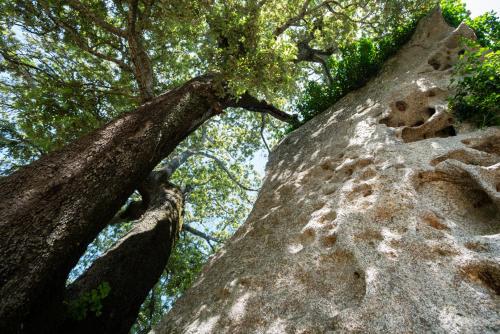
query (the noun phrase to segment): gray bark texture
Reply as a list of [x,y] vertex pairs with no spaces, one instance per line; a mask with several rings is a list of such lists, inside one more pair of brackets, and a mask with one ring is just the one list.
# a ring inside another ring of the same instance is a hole
[[189,134],[219,110],[211,76],[204,76],[192,80],[181,86],[155,98],[132,112],[125,114],[93,133],[61,149],[46,156],[0,181],[0,333],[35,332],[50,332],[52,324],[39,316],[54,305],[59,305],[63,298],[66,278],[88,245],[105,226],[142,181],[146,179],[153,168],[166,156]]

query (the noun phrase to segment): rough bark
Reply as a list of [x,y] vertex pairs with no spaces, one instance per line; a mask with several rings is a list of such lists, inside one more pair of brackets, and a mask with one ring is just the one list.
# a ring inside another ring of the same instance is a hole
[[129,3],[128,19],[127,40],[129,46],[130,54],[134,69],[134,73],[138,86],[142,102],[147,101],[153,98],[154,94],[153,88],[154,86],[154,74],[151,61],[144,46],[143,32],[137,27],[138,15],[138,0],[131,0]]
[[11,333],[33,330],[42,333],[45,324],[50,331],[50,325],[32,321],[37,313],[62,300],[65,282],[68,274],[88,245],[124,203],[140,182],[144,180],[161,159],[168,155],[184,138],[206,120],[220,110],[213,107],[217,100],[214,94],[211,76],[195,78],[179,88],[170,91],[113,121],[97,131],[56,152],[50,154],[0,181],[0,308],[0,333]]
[[158,280],[166,265],[174,244],[175,239],[181,229],[180,222],[183,203],[182,194],[179,190],[161,180],[149,178],[147,185],[151,197],[147,211],[135,225],[133,229],[114,246],[102,256],[94,262],[86,272],[68,287],[65,299],[66,305],[78,305],[82,295],[98,288],[103,283],[109,284],[110,292],[102,301],[102,309],[99,316],[89,310],[83,320],[74,319],[76,315],[69,310],[68,318],[58,332],[75,334],[80,333],[128,333],[136,319],[141,305],[146,297]]
[[270,156],[263,185],[249,219],[209,262],[196,282],[178,301],[154,333],[497,333],[500,329],[500,246],[500,128],[475,129],[456,123],[447,111],[451,69],[462,49],[459,38],[474,36],[465,24],[454,30],[445,23],[438,11],[421,22],[411,41],[389,60],[379,75],[362,88],[345,96],[342,100],[292,133],[280,143]]
[[135,34],[131,34],[128,38],[128,42],[130,53],[131,58],[133,63],[134,74],[139,88],[140,96],[142,101],[148,101],[153,98],[154,94],[153,88],[154,86],[154,74],[152,68],[151,62],[143,45],[142,37]]

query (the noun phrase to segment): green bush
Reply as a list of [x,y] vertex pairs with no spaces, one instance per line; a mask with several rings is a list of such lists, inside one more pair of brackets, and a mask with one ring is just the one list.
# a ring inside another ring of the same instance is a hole
[[452,81],[452,86],[456,91],[455,95],[449,99],[449,106],[458,121],[467,121],[479,127],[500,125],[500,51],[490,51],[486,48],[477,48],[473,51],[467,52],[455,67],[454,74]]
[[448,24],[454,27],[458,27],[459,24],[465,21],[470,18],[470,12],[466,9],[466,5],[460,0],[440,0],[440,4],[444,18]]
[[500,125],[500,47],[500,20],[493,11],[472,19],[464,4],[461,0],[441,0],[443,15],[448,23],[456,27],[463,21],[474,30],[477,37],[477,42],[463,41],[468,47],[466,52],[455,66],[450,88],[455,89],[455,94],[449,98],[449,108],[458,121],[471,123],[478,127]]
[[475,31],[477,38],[478,43],[482,46],[490,49],[494,51],[500,50],[500,18],[493,12],[489,12],[475,18],[466,20],[466,23]]
[[352,44],[340,48],[340,53],[335,57],[329,58],[328,67],[334,80],[334,85],[329,85],[311,80],[307,85],[305,92],[297,106],[300,115],[302,116],[303,122],[306,122],[332,105],[348,93],[363,86],[365,84],[380,71],[384,62],[398,50],[403,44],[407,42],[412,35],[416,25],[417,20],[415,19],[396,29],[390,34],[378,39],[363,38]]
[[[363,38],[352,44],[342,47],[338,55],[329,59],[328,67],[335,83],[331,85],[316,81],[310,81],[307,85],[304,93],[297,105],[298,111],[304,123],[325,110],[351,91],[360,88],[379,72],[384,62],[411,38],[420,17],[416,17],[380,39],[373,39]],[[470,120],[479,125],[487,125],[496,124],[495,107],[498,103],[498,73],[494,67],[498,68],[498,54],[494,53],[486,57],[487,61],[483,64],[479,63],[478,53],[464,56],[459,69],[455,73],[454,84],[458,94],[451,99],[450,105],[458,120]],[[495,51],[500,49],[500,20],[493,12],[484,14],[474,19],[470,18],[470,14],[462,0],[440,0],[444,19],[451,25],[456,27],[463,21],[475,30],[480,45]],[[468,58],[471,62],[468,66],[465,62]],[[467,75],[463,80],[458,78],[463,75]],[[475,117],[474,110],[478,113]]]

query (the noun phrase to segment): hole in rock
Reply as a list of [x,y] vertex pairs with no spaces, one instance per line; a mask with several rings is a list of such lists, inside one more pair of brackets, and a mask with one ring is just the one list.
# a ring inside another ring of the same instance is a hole
[[416,127],[423,125],[424,123],[425,122],[421,120],[419,121],[418,121],[411,126]]
[[476,150],[482,151],[487,153],[492,154],[500,155],[500,136],[492,136],[484,138],[468,140],[470,139],[462,140],[462,143]]
[[478,196],[478,198],[474,201],[473,202],[473,207],[477,209],[479,209],[485,207],[486,207],[492,203],[491,199],[487,196]]
[[368,228],[356,234],[354,234],[354,238],[357,239],[367,241],[376,240],[380,241],[384,239],[380,231],[374,229]]
[[445,137],[456,136],[457,133],[456,132],[455,128],[452,126],[448,126],[436,132],[436,136],[444,138]]
[[330,169],[329,164],[327,163],[323,163],[319,166],[324,170],[326,170]]
[[448,246],[441,246],[443,245],[435,247],[431,250],[431,253],[434,253],[435,255],[442,256],[455,256],[459,254],[457,251],[452,248]]
[[385,124],[383,125],[389,126],[390,118],[388,117],[386,117],[382,119],[378,122],[381,124]]
[[338,249],[328,254],[321,255],[318,265],[315,269],[302,272],[298,271],[297,274],[306,278],[303,283],[306,290],[314,295],[318,294],[322,298],[327,298],[334,302],[338,312],[346,308],[353,307],[360,305],[366,293],[365,273],[359,264],[356,258],[351,252]]
[[471,281],[482,284],[493,291],[496,295],[500,295],[500,265],[492,262],[482,262],[475,264],[471,264],[462,268],[462,273]]
[[330,223],[334,221],[337,217],[337,213],[335,211],[331,211],[327,213],[327,214],[322,217],[321,222],[324,223]]
[[488,245],[483,244],[477,241],[471,241],[465,243],[465,247],[470,250],[478,252],[484,252],[489,250],[489,249]]
[[300,239],[303,244],[309,244],[313,242],[315,238],[316,233],[314,229],[312,228],[306,228],[302,233],[300,237]]
[[337,237],[335,234],[330,234],[332,235],[328,235],[324,237],[323,237],[321,242],[324,247],[330,247],[334,245],[336,243]]
[[429,212],[429,213],[424,214],[422,218],[424,222],[435,229],[440,230],[449,230],[449,227],[445,224],[443,223],[442,219],[437,216],[433,213]]
[[368,189],[364,191],[363,192],[363,197],[365,197],[369,196],[373,194],[373,190],[372,189]]
[[434,58],[432,58],[428,60],[428,64],[432,66],[435,69],[433,70],[438,70],[440,68],[440,64],[438,60]]
[[395,104],[396,108],[400,111],[404,111],[406,110],[408,106],[406,102],[402,101],[397,101]]
[[429,172],[420,179],[421,184],[417,187],[417,191],[422,195],[422,202],[432,208],[442,216],[450,220],[466,234],[471,236],[480,235],[492,235],[500,232],[500,211],[485,191],[471,185],[474,181],[468,182],[464,178],[458,179],[453,176],[439,172]]
[[347,198],[352,201],[353,200],[361,195],[362,197],[366,197],[369,196],[373,194],[373,190],[371,185],[364,183],[363,183],[353,187],[352,191],[348,194]]
[[431,107],[430,107],[428,108],[427,109],[427,115],[430,117],[436,113],[436,109]]

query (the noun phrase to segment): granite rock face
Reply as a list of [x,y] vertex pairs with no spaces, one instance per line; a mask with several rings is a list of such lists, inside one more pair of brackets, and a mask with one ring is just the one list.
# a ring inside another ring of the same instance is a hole
[[478,130],[455,124],[447,109],[451,69],[461,51],[459,40],[461,36],[474,37],[473,31],[463,24],[455,30],[445,23],[440,12],[436,11],[421,21],[411,41],[386,64],[381,74],[361,89],[348,95],[328,110],[288,136],[271,154],[263,187],[248,220],[218,254],[211,259],[194,285],[176,304],[153,333],[499,333],[500,326],[500,128]]

